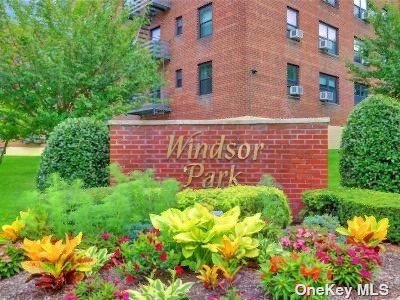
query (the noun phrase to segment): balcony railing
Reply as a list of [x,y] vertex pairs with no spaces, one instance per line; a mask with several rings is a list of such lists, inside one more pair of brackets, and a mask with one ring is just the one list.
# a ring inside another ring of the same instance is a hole
[[150,41],[145,42],[145,46],[150,52],[154,58],[165,60],[170,60],[169,45],[166,41],[160,40],[152,40]]
[[136,104],[137,107],[127,114],[133,115],[137,115],[141,116],[148,115],[156,115],[163,114],[171,112],[170,102],[168,98],[163,93],[160,89],[146,94],[137,95],[131,98],[132,103]]
[[170,8],[171,4],[170,0],[126,0],[127,5],[129,5],[131,10],[132,15],[140,15],[144,13],[148,9],[151,16],[154,16],[162,12],[166,11]]

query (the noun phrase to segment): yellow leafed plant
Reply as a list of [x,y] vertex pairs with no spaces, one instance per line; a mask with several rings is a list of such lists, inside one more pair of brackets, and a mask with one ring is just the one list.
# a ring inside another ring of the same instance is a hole
[[386,217],[377,222],[376,218],[373,216],[365,216],[365,219],[359,216],[355,216],[352,220],[347,220],[348,228],[342,227],[337,228],[337,232],[343,235],[348,237],[352,242],[362,243],[368,246],[374,247],[380,244],[384,239],[385,241],[387,234],[389,225],[389,221]]
[[203,282],[204,287],[208,289],[213,289],[217,287],[219,282],[219,277],[222,271],[223,271],[220,266],[214,265],[211,267],[207,265],[203,265],[201,270],[199,271],[200,273],[201,274],[196,277],[199,279]]
[[0,233],[0,243],[2,239],[3,240],[11,242],[14,242],[18,240],[20,236],[21,231],[25,228],[25,220],[24,222],[25,217],[29,214],[29,211],[25,212],[21,211],[20,213],[20,217],[17,217],[16,220],[9,225],[4,225],[2,226],[2,230]]
[[59,289],[65,285],[74,283],[83,279],[85,273],[91,271],[92,267],[94,263],[93,259],[77,255],[76,248],[81,242],[82,236],[81,232],[74,238],[70,238],[66,235],[65,243],[61,240],[53,241],[51,236],[44,236],[41,240],[33,241],[25,239],[22,246],[25,254],[30,260],[21,263],[23,269],[31,274],[30,280],[34,278],[38,278],[36,286],[47,289]]

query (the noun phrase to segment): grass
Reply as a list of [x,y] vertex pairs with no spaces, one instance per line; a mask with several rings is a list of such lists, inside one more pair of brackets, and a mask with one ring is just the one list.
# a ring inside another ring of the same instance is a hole
[[0,166],[0,224],[4,224],[15,219],[20,210],[24,210],[29,207],[30,203],[27,203],[25,197],[23,201],[21,195],[25,192],[35,189],[36,174],[39,166],[40,157],[26,156],[20,157],[6,156],[3,162]]
[[339,161],[340,159],[340,151],[338,150],[329,150],[329,154],[328,173],[328,185],[330,189],[333,189],[341,187],[340,182]]

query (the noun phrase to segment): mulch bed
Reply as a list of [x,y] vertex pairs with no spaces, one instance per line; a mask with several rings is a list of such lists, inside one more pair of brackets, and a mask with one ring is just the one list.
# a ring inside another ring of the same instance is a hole
[[[0,300],[64,300],[66,289],[55,294],[45,293],[39,290],[35,287],[34,282],[24,283],[28,277],[27,273],[23,272],[9,279],[0,280]],[[395,245],[385,244],[387,250],[383,255],[383,264],[381,270],[378,274],[374,283],[378,285],[382,283],[389,285],[389,295],[384,297],[359,297],[353,293],[350,299],[363,300],[370,299],[400,300],[400,247]],[[245,268],[240,271],[238,275],[236,287],[241,291],[243,299],[248,300],[269,299],[264,296],[263,290],[259,283],[260,276],[257,270],[249,268]],[[206,300],[211,296],[218,296],[218,293],[203,288],[202,284],[197,282],[190,291],[189,298],[192,300]],[[103,277],[113,280],[121,280],[117,273],[112,272],[103,273]],[[182,276],[183,281],[197,281],[195,275],[187,273]],[[344,299],[342,295],[330,298],[336,300]],[[136,286],[126,286],[126,288],[134,289]]]

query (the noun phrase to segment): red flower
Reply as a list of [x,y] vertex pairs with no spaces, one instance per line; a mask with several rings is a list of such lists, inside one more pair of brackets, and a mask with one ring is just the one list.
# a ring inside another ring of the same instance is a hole
[[166,261],[167,259],[167,254],[165,251],[161,253],[160,258],[161,261]]
[[101,238],[104,240],[109,240],[110,238],[110,234],[108,232],[104,232],[101,234]]
[[160,251],[164,250],[163,249],[163,244],[161,243],[157,243],[155,246],[155,250]]
[[121,238],[120,236],[119,243],[120,244],[122,244],[127,242],[131,239],[130,238],[126,236],[122,236]]
[[131,275],[127,275],[125,279],[126,283],[127,284],[129,285],[133,283],[135,279],[135,277]]
[[175,267],[175,271],[178,276],[182,275],[184,273],[184,269],[182,268],[183,267],[179,265]]

